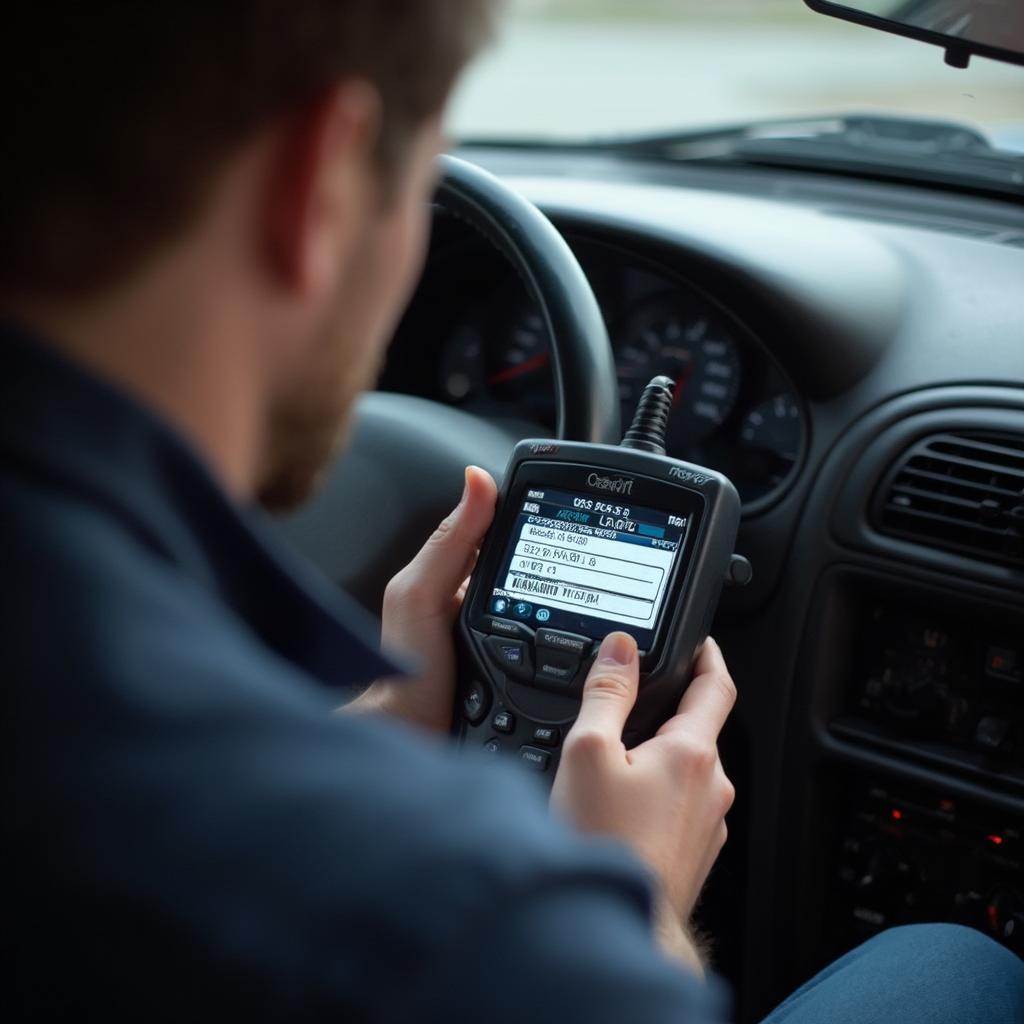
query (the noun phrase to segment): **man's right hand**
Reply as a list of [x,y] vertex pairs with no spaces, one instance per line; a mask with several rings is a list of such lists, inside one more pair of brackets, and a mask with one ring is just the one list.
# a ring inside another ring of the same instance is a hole
[[585,685],[580,715],[567,736],[552,795],[552,803],[582,831],[614,836],[626,842],[651,867],[661,884],[664,904],[658,933],[667,950],[695,965],[696,958],[678,927],[687,920],[727,836],[725,816],[734,799],[734,788],[724,772],[716,747],[719,733],[735,702],[737,692],[716,642],[709,638],[698,653],[693,679],[679,703],[677,712],[651,739],[628,751],[622,741],[623,727],[638,695],[639,661],[635,640],[627,634],[618,632],[606,636]]

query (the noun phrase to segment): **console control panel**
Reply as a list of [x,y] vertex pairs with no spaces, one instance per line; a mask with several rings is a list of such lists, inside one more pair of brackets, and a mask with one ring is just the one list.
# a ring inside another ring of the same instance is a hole
[[829,955],[836,955],[889,926],[919,922],[948,921],[975,927],[1024,957],[1024,819],[929,790],[876,782],[854,785],[849,791],[845,812],[840,819],[835,851],[829,862],[833,867],[832,898],[827,923]]

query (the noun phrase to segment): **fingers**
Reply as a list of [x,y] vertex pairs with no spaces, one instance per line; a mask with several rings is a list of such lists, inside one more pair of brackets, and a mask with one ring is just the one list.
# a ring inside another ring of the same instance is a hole
[[497,490],[493,478],[484,470],[471,466],[466,469],[464,490],[459,504],[442,522],[412,561],[395,577],[390,588],[394,599],[406,595],[416,600],[422,611],[429,613],[450,608],[452,600],[474,565],[480,544],[494,517]]
[[639,659],[636,642],[630,635],[622,632],[614,632],[605,637],[584,686],[580,713],[570,733],[577,747],[581,741],[597,745],[621,743],[623,727],[636,699],[639,679]]
[[701,649],[694,668],[694,677],[679,703],[677,717],[666,723],[666,727],[673,727],[679,723],[679,719],[685,719],[686,726],[714,743],[736,702],[736,688],[727,668],[720,649],[712,638],[708,637]]

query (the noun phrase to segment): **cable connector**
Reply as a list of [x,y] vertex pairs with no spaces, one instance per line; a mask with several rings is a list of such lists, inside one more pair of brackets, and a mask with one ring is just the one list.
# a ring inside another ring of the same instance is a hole
[[632,423],[621,442],[620,446],[664,455],[666,450],[666,434],[668,421],[674,397],[675,382],[667,376],[657,376],[645,387],[639,399]]

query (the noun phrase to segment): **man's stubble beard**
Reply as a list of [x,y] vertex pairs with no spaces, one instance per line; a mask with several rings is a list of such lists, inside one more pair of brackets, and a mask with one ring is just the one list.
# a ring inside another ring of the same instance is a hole
[[344,357],[344,347],[336,343],[336,364],[332,370],[311,373],[307,386],[297,389],[277,402],[270,412],[265,435],[263,466],[256,488],[255,499],[268,511],[279,514],[293,511],[310,499],[324,482],[331,467],[346,447],[351,434],[355,403],[361,394],[374,386],[383,367],[383,347],[370,366],[351,365]]
[[312,497],[322,483],[328,469],[344,446],[348,431],[345,418],[318,421],[306,416],[277,415],[271,424],[264,474],[258,485],[256,495],[257,501],[270,512],[282,514],[295,510]]

